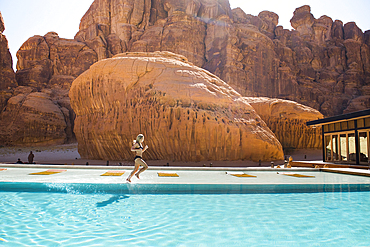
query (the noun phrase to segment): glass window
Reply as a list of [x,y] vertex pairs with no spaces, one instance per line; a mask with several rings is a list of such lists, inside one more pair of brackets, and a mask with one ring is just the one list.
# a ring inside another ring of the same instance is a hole
[[335,161],[339,160],[339,156],[338,154],[339,148],[339,144],[338,135],[332,135],[332,146],[333,160]]
[[358,119],[357,122],[357,127],[359,128],[363,128],[364,126],[364,119]]
[[341,124],[339,123],[335,123],[335,131],[340,131],[341,129]]
[[347,130],[348,128],[348,122],[341,122],[341,129],[343,130]]
[[365,127],[370,127],[370,118],[366,118],[365,121]]
[[325,150],[326,148],[325,152],[326,158],[325,160],[327,161],[331,161],[331,137],[332,136],[328,135],[326,136],[325,137]]
[[324,125],[324,132],[329,132],[329,125]]
[[360,132],[359,134],[359,138],[360,156],[360,162],[368,162],[368,133],[366,132]]
[[350,133],[349,135],[348,133],[348,148],[349,158],[348,156],[349,161],[356,161],[356,150],[355,139],[355,135],[354,133]]
[[330,124],[329,127],[329,131],[331,132],[335,130],[334,128],[334,124]]
[[348,128],[350,129],[354,129],[355,128],[355,124],[354,120],[350,121],[348,123]]
[[347,138],[346,134],[340,134],[340,151],[341,159],[342,161],[346,161],[348,160],[347,145]]

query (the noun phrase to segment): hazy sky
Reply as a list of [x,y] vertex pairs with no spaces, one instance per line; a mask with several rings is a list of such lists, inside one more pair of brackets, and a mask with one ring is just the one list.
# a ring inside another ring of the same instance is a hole
[[[16,65],[16,53],[22,44],[29,38],[35,35],[44,35],[50,31],[57,32],[61,38],[73,39],[74,35],[78,32],[79,24],[80,20],[94,0],[0,0],[0,8],[5,24],[5,29],[4,33],[8,39],[10,51],[13,57],[14,63]],[[279,24],[287,29],[291,29],[290,21],[296,8],[305,5],[310,5],[312,13],[316,19],[323,15],[327,15],[334,20],[338,19],[346,23],[354,20],[363,31],[370,30],[370,24],[369,12],[370,8],[370,0],[279,0],[229,0],[232,8],[240,7],[248,14],[256,15],[260,12],[266,10],[274,12],[279,15]]]

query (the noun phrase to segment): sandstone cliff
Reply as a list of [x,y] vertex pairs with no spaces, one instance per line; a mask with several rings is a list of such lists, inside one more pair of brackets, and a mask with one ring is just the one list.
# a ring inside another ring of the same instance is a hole
[[12,67],[12,58],[8,46],[8,42],[6,38],[3,34],[5,27],[1,12],[0,13],[0,114],[6,104],[7,100],[11,97],[12,93],[12,88],[16,87],[17,83],[15,79],[15,75],[14,71]]
[[69,119],[69,111],[65,108],[61,107],[53,102],[50,97],[50,93],[46,92],[35,92],[31,87],[23,87],[21,86],[16,89],[14,93],[15,95],[8,100],[6,107],[0,116],[0,128],[1,132],[0,137],[0,142],[4,145],[33,145],[37,144],[41,145],[58,144],[62,144],[66,142],[67,137],[66,135],[67,123],[66,119]]
[[94,64],[91,68],[78,77],[73,83],[70,92],[71,104],[76,113],[75,131],[79,145],[79,152],[82,157],[111,160],[132,160],[132,154],[130,147],[137,134],[142,133],[146,136],[146,144],[150,147],[146,154],[146,158],[189,161],[212,160],[260,160],[265,161],[283,159],[283,153],[282,146],[271,131],[244,98],[227,84],[207,71],[188,63],[185,57],[166,52],[138,53],[121,54]]
[[[73,139],[74,112],[69,104],[68,91],[73,80],[95,62],[123,52],[142,52],[169,51],[186,56],[190,62],[211,72],[227,83],[243,96],[268,97],[292,100],[320,111],[323,115],[328,116],[370,108],[370,60],[369,55],[370,31],[363,32],[353,23],[344,24],[338,20],[333,21],[330,17],[324,16],[317,19],[311,14],[309,5],[297,8],[291,21],[294,30],[290,31],[278,26],[278,17],[275,13],[264,11],[257,16],[248,15],[239,8],[231,10],[228,0],[95,0],[81,20],[80,29],[73,40],[60,38],[53,31],[43,36],[35,36],[26,41],[17,54],[18,59],[16,78],[7,89],[0,88],[2,108],[6,109],[8,98],[18,96],[13,88],[17,86],[30,87],[32,92],[44,92],[46,88],[47,98],[65,114],[66,136],[55,135],[56,140],[64,139],[68,141]],[[19,112],[13,112],[14,122]],[[0,113],[0,119],[6,119],[4,113]],[[30,133],[26,126],[23,133]],[[0,142],[2,133],[6,133],[0,129]],[[7,109],[14,109],[11,104]]]
[[275,13],[264,11],[257,16],[247,15],[239,8],[231,10],[227,1],[213,0],[186,0],[178,1],[162,0],[152,1],[96,0],[81,21],[80,30],[75,39],[86,43],[99,54],[99,59],[109,57],[120,52],[133,51],[151,52],[156,51],[169,51],[183,55],[196,65],[206,69],[218,76],[244,96],[261,96],[288,99],[310,106],[318,110],[326,116],[331,116],[347,112],[370,108],[369,78],[370,73],[369,31],[364,33],[353,23],[344,24],[340,20],[333,21],[328,15],[315,19],[308,5],[297,8],[291,21],[294,31],[284,30],[281,26],[277,26],[279,17]]
[[[330,17],[326,16],[315,19],[310,12],[310,6],[304,6],[295,10],[291,23],[296,30],[292,32],[288,32],[282,29],[275,31],[277,38],[276,44],[281,47],[278,53],[280,61],[284,61],[284,66],[296,80],[299,86],[293,95],[289,96],[288,98],[313,107],[325,115],[329,116],[366,109],[370,107],[370,95],[368,90],[370,82],[370,60],[369,43],[365,41],[365,34],[352,22],[345,24],[338,20],[333,21]],[[292,52],[293,56],[287,55],[286,50]]]
[[61,39],[56,32],[50,32],[44,36],[36,36],[32,37],[25,42],[20,49],[17,54],[18,59],[17,66],[16,78],[18,85],[10,90],[8,96],[5,101],[0,117],[0,143],[3,145],[34,145],[61,144],[76,140],[73,133],[74,113],[70,105],[70,101],[68,94],[71,85],[74,79],[83,72],[88,69],[90,65],[97,61],[97,57],[95,53],[83,43],[73,40]]

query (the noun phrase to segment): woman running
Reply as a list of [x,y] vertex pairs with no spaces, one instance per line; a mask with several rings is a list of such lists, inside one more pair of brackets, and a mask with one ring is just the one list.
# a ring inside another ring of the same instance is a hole
[[[144,140],[144,136],[143,134],[139,134],[136,139],[136,140],[133,141],[133,146],[131,147],[131,151],[136,152],[136,155],[134,159],[135,163],[135,167],[127,179],[128,182],[131,182],[131,179],[134,174],[135,174],[138,179],[140,179],[139,175],[147,169],[148,169],[148,165],[146,163],[142,158],[142,155],[148,148],[147,144],[144,148],[143,148],[142,144]],[[140,165],[142,168],[139,170]],[[138,172],[137,172],[138,170],[140,171]]]

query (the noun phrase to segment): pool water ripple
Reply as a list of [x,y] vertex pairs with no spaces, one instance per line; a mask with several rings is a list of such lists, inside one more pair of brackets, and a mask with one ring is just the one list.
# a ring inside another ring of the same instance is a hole
[[69,193],[1,192],[0,209],[2,213],[0,237],[6,241],[0,242],[2,246],[148,246],[307,246],[369,246],[370,224],[370,192],[257,194],[214,194],[210,195],[194,194],[145,194],[141,195],[129,194],[89,194]]

